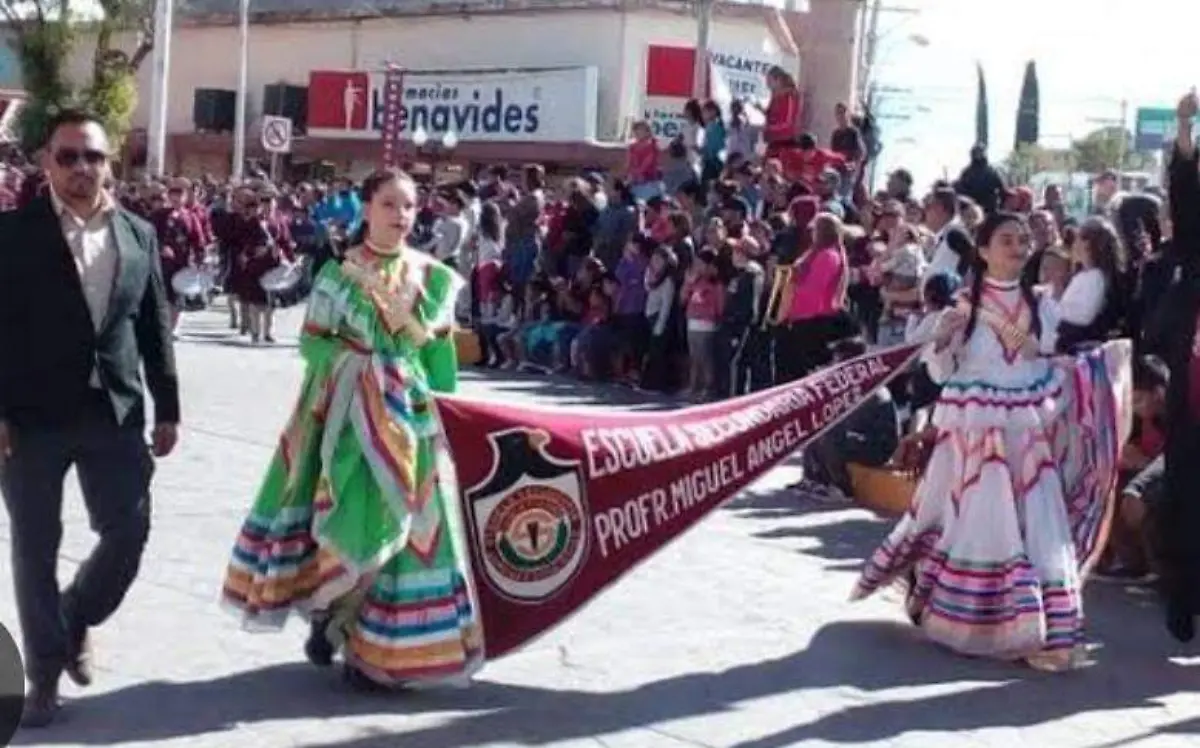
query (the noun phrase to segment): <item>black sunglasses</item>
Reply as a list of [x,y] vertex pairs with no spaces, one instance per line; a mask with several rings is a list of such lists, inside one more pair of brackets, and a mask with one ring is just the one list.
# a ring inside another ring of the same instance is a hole
[[73,168],[82,161],[91,166],[99,166],[107,161],[107,154],[98,150],[80,150],[69,148],[64,148],[57,151],[54,155],[54,159],[57,165],[64,168]]

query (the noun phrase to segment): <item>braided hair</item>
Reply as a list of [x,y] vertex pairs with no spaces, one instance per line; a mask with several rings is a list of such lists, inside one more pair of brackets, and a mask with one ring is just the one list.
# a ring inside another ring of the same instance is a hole
[[[968,293],[968,300],[970,304],[969,316],[963,332],[963,341],[969,340],[976,327],[987,267],[982,251],[976,251],[973,258],[974,266]],[[996,232],[1004,225],[1014,223],[1022,227],[1027,227],[1024,218],[1017,214],[1003,211],[989,214],[977,230],[977,247],[982,250],[990,244]],[[1022,273],[1020,283],[1020,290],[1023,300],[1032,311],[1029,334],[1036,339],[1041,337],[1041,322],[1038,299],[1034,289],[1035,280]]]

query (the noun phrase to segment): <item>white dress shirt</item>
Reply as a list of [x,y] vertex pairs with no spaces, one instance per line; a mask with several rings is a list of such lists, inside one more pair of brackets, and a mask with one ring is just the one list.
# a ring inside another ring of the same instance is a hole
[[[51,190],[51,201],[55,212],[59,219],[65,241],[69,247],[79,274],[83,292],[95,329],[99,330],[104,321],[117,274],[119,259],[111,222],[116,206],[111,197],[102,192],[100,207],[90,216],[85,219],[74,212]],[[91,386],[100,388],[101,384],[97,370],[93,369],[90,381]]]

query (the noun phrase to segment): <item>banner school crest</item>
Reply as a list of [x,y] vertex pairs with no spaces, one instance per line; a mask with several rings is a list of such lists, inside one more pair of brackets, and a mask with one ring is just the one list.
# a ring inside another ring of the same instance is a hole
[[580,569],[588,549],[585,488],[579,461],[557,459],[548,450],[552,435],[543,430],[517,427],[487,434],[491,450],[491,467],[485,478],[464,492],[478,557],[486,582],[501,596],[517,603],[538,603],[560,591]]
[[909,366],[921,347],[906,345],[879,351],[831,367],[798,381],[722,402],[670,411],[647,412],[524,407],[502,402],[482,402],[451,395],[438,396],[437,405],[454,462],[471,563],[471,574],[488,659],[498,658],[523,646],[570,617],[607,588],[857,407],[869,395]]

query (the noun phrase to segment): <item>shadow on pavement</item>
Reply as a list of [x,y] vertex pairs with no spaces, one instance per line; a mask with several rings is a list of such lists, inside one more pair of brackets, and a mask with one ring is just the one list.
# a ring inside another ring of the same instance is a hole
[[[607,734],[736,709],[739,703],[800,690],[832,688],[860,690],[861,704],[744,744],[736,748],[776,748],[816,739],[849,744],[882,740],[905,732],[970,730],[996,726],[1024,727],[1103,709],[1158,707],[1161,696],[1193,690],[1195,670],[1164,661],[1161,636],[1148,641],[1136,625],[1092,668],[1065,675],[1043,675],[1014,665],[958,657],[923,642],[913,628],[883,621],[847,621],[828,625],[817,633],[807,650],[776,659],[715,672],[688,674],[613,693],[547,689],[482,681],[467,689],[377,696],[349,693],[330,675],[294,663],[202,682],[178,683],[151,682],[73,702],[68,720],[48,730],[18,735],[17,745],[83,744],[90,745],[153,741],[221,732],[242,725],[289,719],[455,711],[462,713],[439,725],[395,733],[377,730],[340,742],[309,742],[305,748],[363,748],[419,745],[423,748],[455,748],[484,743],[537,745]],[[966,690],[917,699],[888,700],[878,692],[929,685],[957,685]],[[1196,732],[1196,722],[1173,726],[1172,731]],[[1108,629],[1117,622],[1105,615]]]
[[[919,732],[949,733],[989,728],[1025,728],[1092,712],[1122,709],[1161,709],[1167,696],[1193,692],[1200,668],[1178,664],[1167,658],[1185,653],[1174,651],[1154,606],[1131,605],[1126,591],[1117,588],[1091,586],[1088,591],[1094,641],[1098,642],[1093,666],[1065,674],[1042,674],[1020,667],[940,653],[924,660],[936,675],[929,682],[975,687],[915,700],[871,700],[776,734],[739,744],[733,748],[782,748],[813,740],[850,744],[883,741],[902,733]],[[1189,720],[1105,745],[1113,747],[1160,735],[1200,735],[1200,720]],[[912,643],[902,645],[927,655],[933,651],[932,645]],[[875,665],[894,671],[893,650],[887,660],[877,659]],[[1005,673],[1001,678],[983,678],[994,682],[979,686],[980,673]],[[821,635],[815,639],[809,653],[822,641],[832,645],[832,640]],[[954,658],[949,664],[940,657]]]

